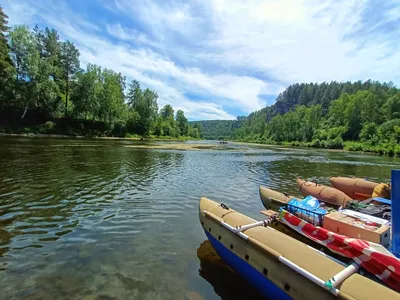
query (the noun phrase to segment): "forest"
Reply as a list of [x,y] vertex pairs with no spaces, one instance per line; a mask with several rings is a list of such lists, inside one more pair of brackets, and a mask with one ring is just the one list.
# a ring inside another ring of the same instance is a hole
[[233,140],[259,143],[349,150],[371,152],[392,155],[400,155],[400,90],[391,83],[383,83],[369,80],[364,82],[359,81],[355,82],[306,83],[291,85],[277,97],[275,104],[252,113],[247,117],[239,117],[234,121],[203,121],[204,136],[221,137]]
[[33,30],[21,24],[12,28],[8,27],[8,17],[0,5],[0,87],[0,133],[35,133],[98,136],[131,136],[169,138],[189,138],[196,139],[201,137],[201,125],[190,126],[182,109],[175,113],[171,105],[165,105],[160,111],[157,104],[158,97],[157,92],[142,88],[139,82],[135,80],[128,82],[123,74],[92,64],[87,64],[84,70],[80,68],[79,49],[71,42],[67,40],[63,41],[56,30],[50,28],[40,29],[37,25]]
[[233,134],[234,130],[238,128],[239,123],[235,120],[207,120],[205,121],[193,121],[189,122],[190,125],[200,127],[202,130],[202,138],[209,140],[219,140],[232,139]]
[[317,84],[313,83],[292,85],[279,95],[275,104],[253,113],[241,121],[240,127],[232,132],[232,138],[236,140],[274,144],[278,144],[364,151],[393,155],[400,155],[400,91],[391,83],[383,83],[369,80],[364,82],[359,81],[354,83],[348,82],[342,83],[334,82]]

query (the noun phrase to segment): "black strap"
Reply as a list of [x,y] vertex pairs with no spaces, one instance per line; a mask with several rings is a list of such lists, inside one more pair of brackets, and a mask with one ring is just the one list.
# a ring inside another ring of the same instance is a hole
[[229,210],[229,207],[226,205],[222,203],[221,204],[220,206],[224,209]]

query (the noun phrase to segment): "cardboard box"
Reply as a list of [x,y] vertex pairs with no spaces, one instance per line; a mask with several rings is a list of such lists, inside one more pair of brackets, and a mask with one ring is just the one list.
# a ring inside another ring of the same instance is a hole
[[372,230],[354,225],[357,221],[357,219],[339,212],[333,212],[325,215],[323,223],[323,228],[333,232],[353,238],[355,238],[373,242],[381,245],[385,247],[389,246],[390,240],[390,226],[385,225],[381,225],[378,229]]

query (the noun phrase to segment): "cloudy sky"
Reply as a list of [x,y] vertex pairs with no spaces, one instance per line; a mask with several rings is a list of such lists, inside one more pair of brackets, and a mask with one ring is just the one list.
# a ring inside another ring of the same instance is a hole
[[0,0],[0,4],[8,15],[11,25],[20,24],[47,26],[57,29],[63,39],[70,39],[80,48],[82,68],[89,62],[121,72],[131,79],[138,79],[144,86],[159,92],[159,106],[169,103],[176,109],[183,109],[190,119],[231,119],[239,115],[244,115],[273,103],[277,95],[292,83],[373,79],[400,84],[400,0],[380,0],[376,1],[350,0],[213,0],[145,0]]

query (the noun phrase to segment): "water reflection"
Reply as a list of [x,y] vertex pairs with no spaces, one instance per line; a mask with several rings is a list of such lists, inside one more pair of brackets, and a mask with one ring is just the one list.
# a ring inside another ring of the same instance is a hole
[[[50,141],[44,138],[41,144],[35,139],[12,139],[3,141],[0,152],[0,257],[11,249],[20,250],[30,247],[42,247],[48,242],[54,242],[61,238],[68,239],[68,235],[74,231],[92,227],[96,224],[107,222],[106,227],[100,225],[97,230],[104,230],[114,234],[118,232],[128,233],[132,231],[127,223],[124,231],[124,223],[129,216],[135,220],[155,218],[159,219],[169,214],[167,208],[163,211],[164,215],[155,215],[152,207],[158,202],[161,208],[164,202],[170,207],[170,202],[159,194],[160,190],[169,188],[167,179],[175,169],[179,169],[183,157],[182,153],[171,153],[136,150],[110,144],[93,145],[87,141],[69,140],[60,140]],[[159,189],[149,190],[155,180]],[[134,212],[129,208],[135,207]],[[30,140],[31,144],[25,141]]]
[[253,295],[250,287],[219,260],[211,255],[212,248],[203,245],[196,251],[204,237],[198,218],[198,201],[202,195],[221,202],[253,218],[260,219],[259,210],[263,208],[258,195],[258,186],[262,184],[297,195],[295,177],[300,176],[325,180],[332,175],[347,174],[387,181],[392,166],[399,166],[400,159],[355,154],[269,148],[238,145],[236,151],[183,151],[140,149],[125,147],[133,141],[82,140],[78,139],[0,138],[0,299],[54,299],[58,298],[141,299],[235,299],[242,289]]
[[221,259],[213,248],[210,242],[207,240],[202,242],[197,250],[197,255],[200,261],[200,265],[199,274],[213,286],[215,293],[223,299],[229,300],[238,299],[265,299],[259,294],[243,279],[237,274]]

